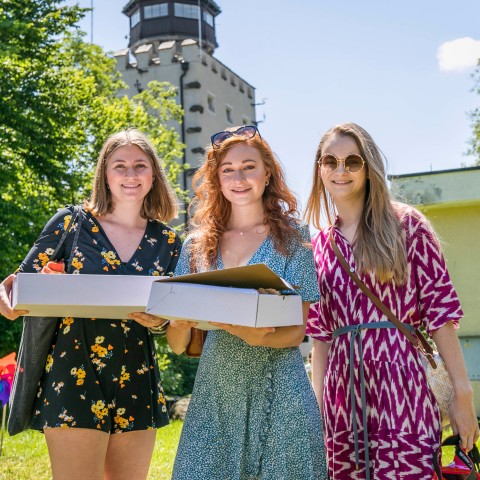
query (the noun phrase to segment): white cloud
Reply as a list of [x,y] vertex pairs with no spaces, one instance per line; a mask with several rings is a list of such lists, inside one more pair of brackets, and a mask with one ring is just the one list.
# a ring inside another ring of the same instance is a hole
[[440,70],[446,72],[458,72],[466,70],[476,66],[480,58],[480,40],[475,40],[470,37],[465,37],[442,43],[437,50],[437,57]]

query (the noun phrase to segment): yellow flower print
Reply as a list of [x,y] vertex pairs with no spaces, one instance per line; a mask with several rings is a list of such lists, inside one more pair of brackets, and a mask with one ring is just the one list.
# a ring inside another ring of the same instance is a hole
[[[112,251],[108,251],[102,250],[101,254],[103,258],[102,263],[106,263],[115,268],[115,265],[119,265],[122,263],[116,258],[116,254]],[[108,267],[107,270],[108,272]]]
[[97,371],[101,371],[101,370],[106,364],[99,359],[106,358],[110,358],[114,352],[110,351],[114,349],[109,343],[108,347],[104,347],[100,344],[105,341],[105,336],[97,336],[95,340],[95,344],[90,347],[91,351],[93,352],[90,356],[93,364],[97,366]]
[[174,232],[170,231],[168,233],[168,238],[169,236],[167,243],[169,244],[173,244],[175,241],[176,236]]
[[74,367],[70,370],[70,374],[75,377],[77,378],[76,385],[78,386],[83,385],[85,380],[84,380],[86,376],[86,372],[83,366],[79,368]]
[[105,403],[101,400],[99,400],[95,403],[92,402],[91,411],[93,412],[97,419],[102,420],[104,416],[108,415],[108,410],[105,405]]
[[125,429],[127,428],[129,424],[128,420],[118,415],[114,417],[114,421],[116,425],[117,426],[121,429]]
[[97,356],[102,358],[106,357],[107,353],[107,349],[98,344],[95,344],[91,346],[92,353],[93,351]]
[[79,274],[84,265],[85,257],[81,251],[79,251],[78,246],[75,250],[74,256],[72,260],[71,265],[74,269],[72,272],[74,274]]
[[82,268],[83,268],[83,263],[79,261],[75,256],[72,261],[72,267],[79,270]]
[[72,215],[66,215],[64,218],[64,220],[63,229],[66,230],[69,224],[72,217],[70,216]]
[[126,367],[123,365],[122,367],[119,384],[121,388],[124,388],[125,386],[125,382],[130,380],[130,374],[126,371]]
[[63,332],[63,334],[67,334],[70,330],[70,325],[74,323],[74,319],[71,317],[64,317],[62,320],[62,322],[60,328]]
[[125,408],[120,408],[116,410],[116,415],[114,416],[115,430],[116,431],[128,429],[131,429],[133,425],[132,426],[130,422],[134,422],[134,417],[130,416],[129,417],[128,419],[123,417],[123,416],[126,412]]
[[44,253],[40,253],[38,256],[39,260],[41,261],[41,265],[43,266],[47,265],[46,264],[49,260],[49,256]]
[[160,273],[157,271],[153,271],[152,275],[155,276],[160,276]]
[[46,373],[47,372],[51,372],[50,371],[53,365],[53,358],[51,354],[50,353],[47,357],[45,368]]
[[96,226],[93,226],[91,231],[94,233],[98,233],[99,231],[99,230],[98,226],[94,225]]

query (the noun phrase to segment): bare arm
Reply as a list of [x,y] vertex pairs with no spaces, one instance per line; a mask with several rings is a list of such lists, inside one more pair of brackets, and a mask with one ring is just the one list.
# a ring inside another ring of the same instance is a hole
[[313,341],[312,358],[312,382],[314,391],[322,414],[323,414],[323,396],[324,380],[327,367],[327,359],[331,344],[329,343],[314,339]]
[[257,328],[234,325],[210,322],[211,324],[232,334],[239,337],[248,344],[254,346],[264,346],[274,348],[285,348],[299,346],[305,335],[306,324],[310,302],[302,302],[303,325],[299,325],[273,328],[274,327]]
[[473,403],[473,391],[468,376],[460,344],[452,322],[449,322],[442,327],[434,331],[432,335],[437,347],[445,362],[446,367],[454,388],[454,399],[449,411],[452,428],[454,433],[458,433],[462,442],[462,447],[471,450],[474,443],[479,437],[479,433],[478,424]]
[[173,352],[179,355],[184,352],[191,339],[191,328],[196,326],[196,323],[192,322],[182,321],[176,321],[172,320],[167,328],[166,333],[166,337],[169,345]]

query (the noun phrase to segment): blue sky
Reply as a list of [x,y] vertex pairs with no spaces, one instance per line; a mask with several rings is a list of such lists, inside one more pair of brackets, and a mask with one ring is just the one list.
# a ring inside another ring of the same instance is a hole
[[[265,99],[265,105],[257,107],[257,120],[266,119],[258,126],[284,165],[289,183],[304,205],[310,186],[315,151],[322,134],[335,123],[354,120],[370,132],[388,159],[388,174],[399,174],[456,168],[473,163],[473,159],[465,156],[472,131],[467,113],[480,105],[480,96],[473,94],[475,61],[480,55],[480,2],[476,0],[405,0],[399,3],[380,0],[308,0],[288,1],[260,0],[242,3],[237,0],[215,0],[223,11],[216,19],[218,48],[214,55],[256,88],[256,102]],[[128,0],[93,0],[95,11],[93,19],[93,40],[107,51],[120,50],[128,45],[128,19],[120,12]],[[88,15],[81,26],[90,40],[91,20]],[[92,0],[79,0],[81,6],[90,7]]]

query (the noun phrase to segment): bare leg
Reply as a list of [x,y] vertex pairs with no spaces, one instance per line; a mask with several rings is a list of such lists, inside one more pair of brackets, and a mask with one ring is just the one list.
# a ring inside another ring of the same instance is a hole
[[53,477],[54,480],[103,480],[104,476],[105,460],[109,443],[110,435],[104,432],[98,431],[91,429],[69,428],[47,428],[44,431],[49,453]]
[[105,465],[105,480],[139,480],[147,478],[156,438],[156,430],[141,430],[110,435]]

